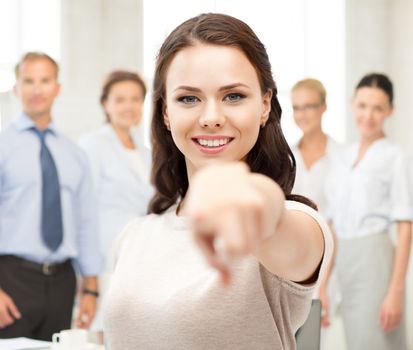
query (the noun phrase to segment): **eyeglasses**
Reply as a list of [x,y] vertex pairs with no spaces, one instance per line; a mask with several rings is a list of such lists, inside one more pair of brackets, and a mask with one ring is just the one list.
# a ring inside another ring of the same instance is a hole
[[318,104],[305,104],[301,106],[294,106],[292,107],[294,112],[298,112],[302,111],[306,112],[311,110],[315,110],[321,107],[323,105],[320,103],[316,103]]

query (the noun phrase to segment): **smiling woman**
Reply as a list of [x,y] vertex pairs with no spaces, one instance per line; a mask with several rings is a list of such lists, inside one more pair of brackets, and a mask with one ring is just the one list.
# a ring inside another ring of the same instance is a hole
[[[350,349],[407,349],[405,323],[405,296],[406,276],[410,253],[413,215],[412,178],[410,159],[398,144],[386,137],[384,125],[393,112],[393,84],[385,74],[373,73],[363,77],[356,87],[353,100],[353,113],[360,136],[359,142],[346,147],[341,158],[334,159],[327,181],[329,210],[338,241],[336,264],[337,275],[340,286],[341,306],[347,343]],[[397,239],[395,247],[389,235],[393,224],[397,231]]]
[[294,333],[306,319],[311,303],[311,295],[331,256],[332,242],[326,223],[311,207],[303,203],[311,203],[304,198],[291,196],[295,172],[294,158],[283,136],[280,123],[281,111],[268,57],[262,43],[245,23],[233,17],[220,14],[205,14],[190,19],[178,26],[165,40],[158,55],[154,82],[152,128],[153,152],[152,181],[155,187],[155,194],[150,204],[150,215],[129,224],[117,242],[115,271],[105,306],[106,344],[112,349],[138,348],[177,349],[296,349]]
[[[98,196],[99,251],[105,260],[105,268],[99,279],[101,293],[103,302],[111,275],[112,260],[111,255],[112,247],[117,236],[125,224],[137,216],[147,214],[147,205],[151,195],[151,189],[149,183],[149,173],[150,153],[144,146],[141,138],[136,133],[134,129],[142,120],[143,105],[146,94],[146,85],[140,76],[132,71],[117,70],[110,73],[103,84],[100,100],[107,121],[104,126],[82,137],[79,143],[88,155],[94,177],[94,182]],[[91,328],[96,331],[103,330],[100,309]]]
[[[264,126],[268,119],[272,94],[271,90],[262,95],[260,85],[254,68],[240,49],[222,46],[199,44],[177,53],[170,65],[166,85],[166,107],[164,115],[164,122],[170,127],[172,136],[178,149],[185,155],[188,176],[192,175],[196,169],[213,162],[217,159],[229,161],[244,159],[256,142],[260,126]],[[216,74],[216,67],[222,67],[220,74]]]

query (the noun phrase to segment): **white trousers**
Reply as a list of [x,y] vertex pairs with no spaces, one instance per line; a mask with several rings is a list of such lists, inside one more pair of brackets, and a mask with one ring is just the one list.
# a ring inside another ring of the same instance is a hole
[[395,330],[387,334],[381,328],[379,319],[380,309],[388,288],[393,267],[394,248],[388,233],[383,233],[347,240],[339,240],[337,249],[336,270],[342,299],[339,308],[342,316],[348,350],[365,350],[369,349],[380,350],[407,350],[405,328],[405,316],[400,326]]

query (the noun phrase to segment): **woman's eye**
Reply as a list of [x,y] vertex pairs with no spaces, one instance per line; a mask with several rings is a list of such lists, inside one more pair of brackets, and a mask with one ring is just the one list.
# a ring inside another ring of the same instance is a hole
[[229,101],[230,102],[237,102],[244,98],[245,96],[239,93],[233,93],[229,94],[225,96],[225,100]]
[[186,104],[193,104],[199,101],[199,99],[195,96],[183,96],[178,98],[178,101],[183,103]]

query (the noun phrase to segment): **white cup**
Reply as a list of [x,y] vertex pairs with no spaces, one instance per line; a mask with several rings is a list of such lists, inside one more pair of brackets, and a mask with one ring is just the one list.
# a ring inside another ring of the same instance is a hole
[[53,349],[72,350],[80,350],[84,348],[88,345],[88,334],[87,330],[81,329],[69,329],[67,330],[62,330],[61,332],[53,334],[52,339]]

